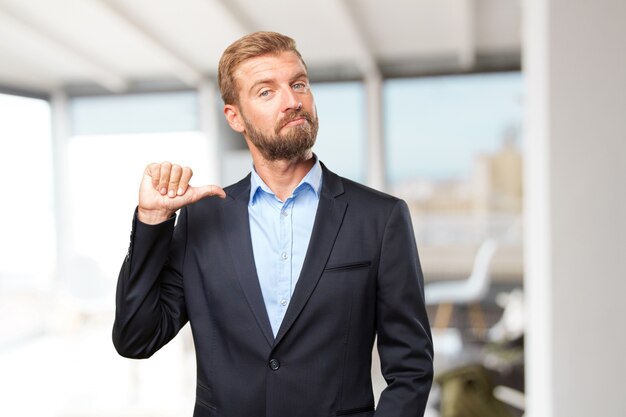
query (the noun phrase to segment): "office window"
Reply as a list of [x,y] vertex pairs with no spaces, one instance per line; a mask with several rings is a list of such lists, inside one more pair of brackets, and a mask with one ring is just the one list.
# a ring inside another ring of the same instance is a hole
[[3,220],[2,235],[0,242],[0,286],[3,290],[16,289],[27,291],[40,290],[49,285],[55,256],[55,250],[52,190],[52,163],[50,125],[50,109],[48,103],[44,100],[0,94],[0,176],[3,180],[2,204],[0,204],[0,216]]
[[392,80],[386,81],[384,90],[385,130],[387,145],[388,178],[393,186],[416,178],[447,179],[468,177],[474,167],[477,155],[496,152],[508,141],[519,148],[522,113],[522,81],[520,73],[503,73],[432,77]]
[[154,93],[76,97],[71,100],[70,107],[74,135],[88,135],[173,132],[194,130],[198,130],[197,109],[197,94],[193,91]]
[[314,150],[321,160],[332,170],[338,174],[354,180],[362,182],[366,177],[366,154],[367,150],[365,116],[366,109],[365,94],[362,83],[358,82],[345,82],[341,83],[320,83],[311,85],[317,106],[320,126],[317,140]]
[[[418,244],[424,249],[426,269],[433,275],[453,273],[456,277],[470,272],[473,250],[488,237],[494,237],[516,248],[496,272],[521,277],[521,253],[522,165],[521,143],[522,139],[522,78],[519,72],[502,73],[446,76],[390,80],[385,83],[384,96],[387,175],[391,192],[405,199],[411,208]],[[506,250],[501,250],[498,256],[506,256]],[[441,248],[435,253],[431,248]]]

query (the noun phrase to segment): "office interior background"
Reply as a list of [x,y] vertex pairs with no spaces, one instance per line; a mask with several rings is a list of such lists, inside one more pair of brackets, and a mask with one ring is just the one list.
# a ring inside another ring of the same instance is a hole
[[[0,177],[3,181],[0,255],[0,416],[176,416],[192,414],[195,392],[195,361],[189,327],[147,362],[119,358],[110,341],[117,273],[126,252],[139,183],[146,163],[172,160],[194,168],[194,183],[230,184],[249,172],[252,163],[242,140],[224,122],[216,79],[217,60],[226,46],[247,32],[272,29],[294,37],[308,66],[321,124],[315,152],[334,172],[404,198],[410,206],[425,279],[426,300],[433,330],[436,375],[427,416],[480,415],[481,404],[504,416],[559,417],[626,416],[624,389],[626,334],[624,328],[626,281],[626,3],[621,0],[588,2],[557,0],[325,0],[304,3],[273,0],[0,0]],[[372,369],[377,393],[384,387],[375,354]]]

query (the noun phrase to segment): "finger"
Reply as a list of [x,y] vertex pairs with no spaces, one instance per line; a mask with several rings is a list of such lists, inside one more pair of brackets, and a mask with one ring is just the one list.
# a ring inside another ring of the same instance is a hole
[[160,178],[160,164],[156,163],[150,163],[146,168],[144,172],[144,175],[146,175],[150,177],[151,182],[152,186],[154,189],[158,189],[159,182]]
[[177,193],[179,196],[184,194],[187,190],[189,183],[190,180],[193,175],[193,171],[188,167],[183,167],[182,169],[182,173],[178,188]]
[[168,162],[163,162],[160,166],[160,173],[158,189],[162,195],[166,195],[168,189],[170,177],[171,172],[172,164]]
[[207,186],[194,187],[190,187],[191,191],[193,189],[192,202],[195,202],[201,199],[211,196],[218,196],[221,198],[225,198],[226,194],[224,190],[220,187],[215,185],[205,185]]
[[170,177],[168,185],[168,197],[176,197],[178,189],[180,180],[182,173],[182,167],[179,165],[172,165],[171,170]]

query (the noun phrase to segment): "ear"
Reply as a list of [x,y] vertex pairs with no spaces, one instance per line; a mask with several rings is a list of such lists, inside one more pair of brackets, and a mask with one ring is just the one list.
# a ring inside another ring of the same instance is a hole
[[226,119],[231,128],[236,132],[243,133],[245,129],[240,114],[239,110],[236,105],[227,104],[224,107],[223,111]]

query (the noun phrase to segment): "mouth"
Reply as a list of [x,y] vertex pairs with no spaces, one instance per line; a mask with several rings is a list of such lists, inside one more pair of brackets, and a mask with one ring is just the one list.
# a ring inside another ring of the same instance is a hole
[[300,116],[290,120],[283,124],[282,128],[287,127],[300,125],[305,123],[308,121],[306,117],[304,116]]

